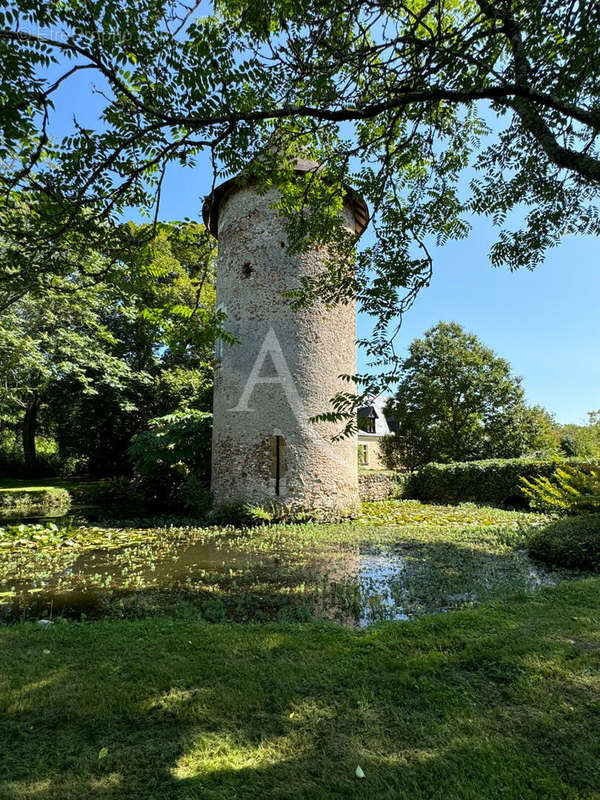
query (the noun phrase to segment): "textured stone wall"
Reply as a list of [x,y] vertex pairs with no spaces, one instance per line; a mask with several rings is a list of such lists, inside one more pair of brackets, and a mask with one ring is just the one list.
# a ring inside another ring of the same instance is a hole
[[360,499],[367,502],[387,499],[398,496],[401,489],[401,486],[396,475],[389,473],[368,472],[359,474],[359,487]]
[[[335,443],[330,439],[340,426],[309,422],[309,417],[330,409],[329,400],[340,391],[349,391],[349,386],[338,375],[356,373],[355,303],[328,309],[322,304],[292,312],[284,293],[299,286],[300,278],[321,273],[323,254],[317,250],[291,257],[286,252],[284,222],[272,207],[278,196],[275,188],[260,196],[251,186],[233,191],[222,202],[219,215],[219,241],[217,279],[217,305],[227,312],[226,328],[240,340],[237,345],[218,344],[215,380],[212,481],[212,490],[217,504],[245,501],[260,503],[279,502],[293,509],[318,508],[350,512],[358,503],[357,449],[355,436]],[[276,496],[272,456],[273,436],[284,437],[286,470],[280,481],[280,494]],[[354,229],[351,210],[344,212],[349,226]]]

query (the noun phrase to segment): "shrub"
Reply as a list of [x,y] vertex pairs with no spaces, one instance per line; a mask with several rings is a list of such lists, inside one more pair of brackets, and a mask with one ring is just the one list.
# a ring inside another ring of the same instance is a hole
[[212,497],[205,479],[198,478],[194,475],[189,475],[182,483],[175,492],[174,497],[177,507],[182,507],[188,512],[196,516],[205,516],[208,512],[212,505]]
[[600,570],[600,513],[596,513],[560,519],[549,524],[535,531],[529,536],[528,545],[529,552],[532,557],[546,563],[567,568],[589,569]]
[[408,476],[405,486],[405,496],[415,497],[425,502],[461,502],[468,501],[527,507],[528,501],[522,491],[522,479],[552,478],[558,468],[566,464],[572,466],[584,466],[588,463],[575,459],[568,459],[562,462],[550,460],[522,459],[498,459],[492,460],[439,464],[433,463],[423,466],[419,471]]
[[211,524],[227,526],[225,525],[230,525],[238,527],[251,527],[272,522],[275,516],[276,511],[274,507],[270,510],[262,506],[241,502],[236,503],[224,504],[213,507],[208,514],[208,519]]
[[71,496],[68,491],[62,488],[41,488],[18,490],[12,489],[0,490],[0,513],[16,513],[27,514],[44,513],[60,509],[66,512],[71,504]]
[[589,467],[585,468],[578,468],[571,466],[557,468],[552,480],[546,477],[539,477],[532,480],[522,479],[523,494],[529,499],[531,507],[546,512],[555,512],[563,514],[575,514],[596,511],[600,511],[600,468]]
[[126,476],[114,476],[82,488],[80,496],[85,502],[128,509],[138,509],[144,506],[146,499],[145,494],[135,481]]
[[192,479],[207,487],[210,473],[210,458],[212,414],[195,410],[182,410],[150,421],[148,429],[134,436],[128,452],[135,464],[136,482],[149,501],[168,507],[181,504],[187,485],[191,497],[198,486]]

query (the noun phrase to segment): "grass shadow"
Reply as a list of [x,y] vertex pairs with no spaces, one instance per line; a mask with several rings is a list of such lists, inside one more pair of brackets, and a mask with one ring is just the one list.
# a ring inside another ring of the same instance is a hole
[[[358,634],[323,622],[306,625],[211,625],[182,620],[104,621],[92,624],[20,625],[0,628],[0,714],[0,799],[58,800],[237,798],[482,798],[596,798],[600,777],[599,744],[593,732],[600,729],[600,579],[588,579],[462,612],[424,617],[406,624],[385,623]],[[362,782],[353,773],[359,763],[367,776]]]

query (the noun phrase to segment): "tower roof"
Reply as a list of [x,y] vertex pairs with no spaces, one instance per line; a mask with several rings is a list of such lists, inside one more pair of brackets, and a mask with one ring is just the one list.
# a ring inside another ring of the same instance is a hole
[[[220,208],[226,196],[233,190],[253,182],[243,172],[227,180],[215,188],[204,200],[202,212],[205,225],[215,238],[218,238],[218,223]],[[366,228],[369,220],[368,208],[363,198],[348,184],[344,184],[343,187],[346,193],[346,199],[353,211],[356,237],[360,237]],[[317,171],[321,168],[318,163],[312,160],[300,157],[295,159],[294,166],[294,172],[298,174],[304,174]]]

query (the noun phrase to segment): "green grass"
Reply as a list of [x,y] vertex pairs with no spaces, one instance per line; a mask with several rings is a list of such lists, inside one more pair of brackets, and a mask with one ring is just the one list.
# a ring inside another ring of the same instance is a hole
[[[92,624],[64,623],[41,628],[33,624],[0,627],[0,799],[5,800],[161,800],[297,798],[367,798],[477,800],[483,798],[589,800],[600,797],[600,579],[587,579],[544,590],[532,598],[515,597],[465,611],[425,617],[404,624],[386,623],[359,633],[324,623],[304,625],[214,625],[164,618],[139,621],[103,621]],[[354,777],[357,764],[365,771],[364,781]]]
[[65,513],[70,506],[72,497],[68,491],[59,487],[45,488],[28,487],[24,489],[16,488],[0,489],[0,513],[12,515],[17,514],[26,514],[44,513],[56,511]]
[[[0,627],[0,800],[222,800],[277,798],[371,798],[463,800],[486,798],[514,800],[600,800],[600,577],[571,580],[533,592],[517,591],[532,566],[522,548],[530,530],[547,523],[546,517],[471,505],[430,507],[413,501],[364,504],[361,519],[343,524],[274,525],[246,530],[175,525],[144,528],[134,521],[108,527],[77,525],[6,528],[0,538],[0,603],[9,601],[11,581],[54,582],[69,595],[82,587],[81,560],[93,559],[82,589],[107,590],[104,618],[89,624],[56,619],[44,627],[31,622]],[[322,599],[324,569],[330,571],[336,590],[353,588],[341,578],[340,565],[352,565],[363,546],[402,556],[402,603],[419,612],[448,604],[457,591],[487,602],[480,606],[354,631],[328,623],[209,624],[201,619],[294,619],[312,598]],[[126,589],[134,606],[130,619],[116,589]],[[178,559],[196,546],[187,574]],[[206,548],[214,561],[199,569]],[[367,777],[354,776],[359,764]]]
[[23,491],[36,490],[42,488],[63,488],[69,491],[79,489],[83,487],[100,485],[102,481],[93,481],[81,478],[73,478],[47,477],[34,479],[29,478],[25,479],[0,479],[0,490],[9,490],[13,489]]

